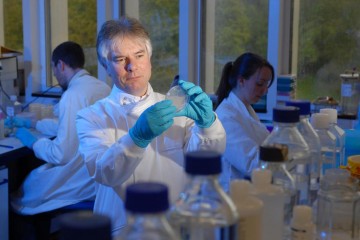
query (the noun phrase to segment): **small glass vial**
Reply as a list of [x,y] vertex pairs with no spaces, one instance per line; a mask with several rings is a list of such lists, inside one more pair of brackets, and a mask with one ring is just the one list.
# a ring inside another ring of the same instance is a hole
[[293,217],[291,223],[291,235],[290,239],[293,240],[315,240],[316,238],[316,227],[312,220],[312,208],[308,206],[304,205],[298,205],[294,207],[293,213]]
[[169,208],[168,191],[168,187],[162,183],[152,182],[139,182],[128,186],[126,190],[125,207],[127,211],[127,226],[116,239],[119,240],[136,240],[140,239],[155,240],[159,240],[178,239],[178,237],[170,225],[166,217],[166,212]]
[[221,172],[221,154],[211,151],[196,151],[185,154],[185,171],[188,175],[188,182],[180,197],[175,203],[171,209],[169,216],[171,223],[177,232],[181,235],[181,239],[192,240],[206,240],[210,239],[225,240],[233,240],[237,239],[236,232],[236,225],[239,219],[235,204],[231,199],[224,191],[219,183],[218,178]]

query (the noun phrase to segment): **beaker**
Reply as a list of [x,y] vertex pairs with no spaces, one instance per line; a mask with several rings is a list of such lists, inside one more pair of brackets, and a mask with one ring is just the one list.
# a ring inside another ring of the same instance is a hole
[[352,73],[348,73],[340,74],[341,80],[341,109],[340,111],[342,115],[351,116],[356,117],[358,112],[359,96],[357,90],[360,86],[359,73],[355,71],[350,72]]
[[348,171],[344,169],[328,169],[325,174],[320,183],[320,189],[318,194],[317,217],[316,221],[318,238],[316,239],[327,240],[348,240],[359,239],[360,217],[360,197],[358,192],[358,179],[352,177]]

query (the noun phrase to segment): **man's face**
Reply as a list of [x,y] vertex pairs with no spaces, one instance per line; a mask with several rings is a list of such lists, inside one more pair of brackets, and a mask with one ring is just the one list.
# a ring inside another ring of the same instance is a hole
[[68,85],[68,83],[66,77],[64,73],[64,64],[60,59],[56,65],[55,65],[53,61],[52,60],[51,67],[52,65],[53,74],[56,78],[60,86],[63,90],[64,92],[67,89]]
[[106,70],[109,75],[112,79],[114,84],[120,89],[129,94],[136,96],[142,96],[146,93],[149,80],[151,76],[151,64],[150,57],[144,44],[138,40],[127,37],[122,39],[118,39],[113,51],[110,52],[109,60],[107,62]]

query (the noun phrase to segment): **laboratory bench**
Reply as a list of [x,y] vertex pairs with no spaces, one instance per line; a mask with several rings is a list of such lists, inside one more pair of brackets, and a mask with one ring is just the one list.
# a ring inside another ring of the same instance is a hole
[[10,193],[14,191],[19,188],[23,181],[30,171],[39,166],[45,162],[37,158],[36,158],[32,150],[24,146],[19,140],[14,137],[8,137],[0,140],[0,239],[3,240],[11,239],[10,233],[10,229],[13,227],[11,223],[10,204]]

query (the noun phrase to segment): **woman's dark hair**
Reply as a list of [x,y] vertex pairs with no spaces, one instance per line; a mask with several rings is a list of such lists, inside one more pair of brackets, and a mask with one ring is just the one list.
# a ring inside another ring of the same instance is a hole
[[248,52],[241,55],[233,62],[229,62],[224,65],[220,81],[218,88],[216,92],[217,98],[217,106],[226,98],[227,98],[231,90],[236,87],[239,76],[243,77],[244,79],[248,79],[259,69],[263,67],[267,67],[271,70],[272,76],[269,88],[272,84],[274,79],[274,69],[272,65],[265,59],[258,55],[253,53]]
[[85,58],[84,53],[82,48],[78,43],[70,41],[66,41],[57,46],[53,51],[52,56],[52,60],[55,65],[56,66],[59,61],[60,60],[67,64],[69,66],[74,69],[79,68],[83,68],[85,63]]

